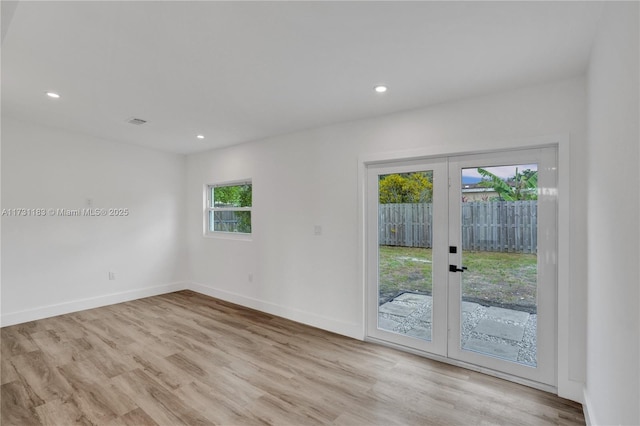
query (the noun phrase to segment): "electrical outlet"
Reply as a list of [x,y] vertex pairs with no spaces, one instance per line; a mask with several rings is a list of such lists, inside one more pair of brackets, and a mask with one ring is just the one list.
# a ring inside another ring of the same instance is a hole
[[109,271],[108,275],[108,279],[110,280],[114,280],[116,279],[116,275],[115,272],[111,271]]
[[320,225],[315,225],[314,228],[314,235],[318,236],[322,235],[322,226]]

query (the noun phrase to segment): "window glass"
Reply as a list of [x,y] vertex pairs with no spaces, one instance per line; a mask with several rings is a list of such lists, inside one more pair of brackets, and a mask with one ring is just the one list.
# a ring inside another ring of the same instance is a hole
[[251,223],[252,207],[252,183],[249,181],[230,184],[209,185],[207,197],[208,198],[207,209],[207,229],[209,233],[223,232],[240,233],[250,234],[252,229]]

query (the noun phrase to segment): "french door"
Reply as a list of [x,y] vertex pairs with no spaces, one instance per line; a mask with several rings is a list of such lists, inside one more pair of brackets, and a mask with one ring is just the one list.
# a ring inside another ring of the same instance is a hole
[[556,148],[534,149],[374,164],[367,165],[367,200],[366,223],[367,247],[367,334],[369,339],[388,342],[412,350],[443,357],[495,373],[555,387],[557,242],[556,233]]

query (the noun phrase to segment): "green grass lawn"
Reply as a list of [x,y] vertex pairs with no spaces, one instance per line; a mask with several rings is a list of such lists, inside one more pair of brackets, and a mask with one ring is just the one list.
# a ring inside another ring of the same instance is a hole
[[[535,307],[536,301],[537,258],[536,254],[501,253],[491,252],[464,252],[463,264],[468,268],[463,274],[463,299],[499,306],[528,306]],[[381,246],[379,267],[380,279],[380,299],[386,299],[406,291],[432,294],[432,250],[420,248]]]

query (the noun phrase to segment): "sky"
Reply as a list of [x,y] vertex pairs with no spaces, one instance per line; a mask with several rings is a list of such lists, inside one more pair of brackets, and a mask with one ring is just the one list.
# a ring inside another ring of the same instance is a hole
[[[516,167],[520,173],[521,172],[527,169],[537,171],[537,164],[522,164],[518,165],[487,167],[481,167],[486,170],[503,179],[506,179],[515,175]],[[482,176],[477,172],[477,168],[468,168],[462,170],[462,182],[467,184],[476,183],[482,180]]]

